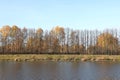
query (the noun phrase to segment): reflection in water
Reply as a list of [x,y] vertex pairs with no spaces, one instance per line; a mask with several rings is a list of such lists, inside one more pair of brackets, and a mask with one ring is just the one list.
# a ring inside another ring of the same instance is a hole
[[119,80],[120,78],[120,63],[106,62],[58,62],[46,61],[42,61],[40,62],[0,62],[0,80]]

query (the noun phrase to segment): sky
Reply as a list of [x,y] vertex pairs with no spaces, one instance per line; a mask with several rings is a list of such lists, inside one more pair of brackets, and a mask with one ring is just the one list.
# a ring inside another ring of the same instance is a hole
[[116,28],[119,29],[120,27],[120,0],[0,0],[0,27],[5,26],[3,25],[8,25],[13,26],[11,25],[16,25],[22,28],[24,27],[31,28],[41,28],[45,30],[47,29],[47,30],[51,29],[56,26],[60,26],[66,28],[77,29],[81,30],[82,29],[94,30],[95,29],[112,29]]

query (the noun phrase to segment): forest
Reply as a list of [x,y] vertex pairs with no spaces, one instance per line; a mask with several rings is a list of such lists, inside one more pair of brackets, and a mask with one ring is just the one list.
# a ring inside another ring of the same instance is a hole
[[93,54],[98,55],[96,54],[107,55],[119,55],[120,53],[120,30],[114,29],[98,30],[76,30],[68,28],[60,27],[62,26],[57,26],[53,28],[50,30],[44,30],[41,28],[35,29],[21,28],[17,27],[19,26],[13,25],[14,26],[5,25],[0,28],[0,54],[80,54],[84,55],[89,54]]

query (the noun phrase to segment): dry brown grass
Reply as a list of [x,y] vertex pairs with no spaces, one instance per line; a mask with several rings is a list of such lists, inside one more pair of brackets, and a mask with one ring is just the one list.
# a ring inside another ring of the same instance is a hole
[[105,60],[110,61],[120,61],[120,55],[54,55],[40,54],[19,54],[15,55],[0,55],[0,60],[11,61],[36,61],[45,60],[60,61],[107,61]]

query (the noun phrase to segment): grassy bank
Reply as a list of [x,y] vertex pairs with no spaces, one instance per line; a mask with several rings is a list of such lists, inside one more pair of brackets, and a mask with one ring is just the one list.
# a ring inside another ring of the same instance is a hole
[[0,61],[38,61],[45,60],[60,61],[120,61],[120,55],[110,55],[112,56],[108,55],[51,55],[43,54],[45,55],[38,54],[40,55],[34,54],[18,54],[16,55],[0,55]]

